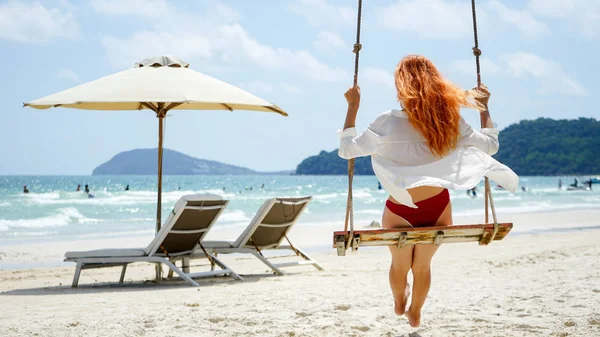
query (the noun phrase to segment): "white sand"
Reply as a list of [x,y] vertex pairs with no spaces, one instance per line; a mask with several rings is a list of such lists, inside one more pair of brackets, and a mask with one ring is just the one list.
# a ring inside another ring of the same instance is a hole
[[[245,283],[221,278],[200,281],[202,288],[192,288],[181,282],[155,284],[142,282],[152,277],[152,266],[145,264],[131,265],[124,286],[96,282],[117,281],[121,269],[113,268],[83,271],[78,290],[70,288],[74,264],[48,268],[4,270],[0,276],[1,305],[0,336],[11,336],[487,336],[600,336],[600,229],[526,235],[517,233],[519,228],[557,227],[575,223],[588,227],[600,224],[600,211],[578,211],[535,214],[504,215],[500,220],[515,222],[515,232],[502,241],[485,248],[471,243],[443,245],[433,262],[433,283],[429,298],[423,310],[422,327],[410,329],[405,318],[393,315],[393,303],[387,281],[387,272],[390,259],[386,248],[362,249],[345,257],[336,257],[334,249],[312,254],[327,270],[321,272],[309,267],[288,268],[288,274],[281,277],[267,275],[247,276]],[[1,262],[5,267],[21,263],[58,264],[65,250],[125,246],[144,246],[149,238],[138,238],[51,243],[40,245],[18,245],[0,248]],[[327,246],[331,240],[331,228],[303,228],[300,224],[292,234],[292,240],[300,247]],[[241,273],[264,273],[268,270],[256,260],[245,256],[223,256],[224,261]],[[213,234],[213,238],[235,237],[237,233],[220,229]]]

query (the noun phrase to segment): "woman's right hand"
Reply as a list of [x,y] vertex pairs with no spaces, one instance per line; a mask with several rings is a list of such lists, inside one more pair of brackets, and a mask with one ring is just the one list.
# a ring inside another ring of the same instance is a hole
[[488,102],[491,95],[486,86],[482,83],[480,86],[473,89],[475,93],[474,99],[475,99],[477,104],[480,105],[479,108],[480,116],[483,128],[495,128],[490,115],[488,108]]
[[482,105],[483,108],[487,110],[488,103],[491,95],[487,87],[482,83],[479,87],[473,88],[473,90],[476,94],[474,98],[476,102],[477,102]]

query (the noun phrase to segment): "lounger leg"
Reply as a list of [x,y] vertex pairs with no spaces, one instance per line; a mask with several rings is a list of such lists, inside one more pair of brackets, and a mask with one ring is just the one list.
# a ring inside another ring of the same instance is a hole
[[302,257],[306,260],[311,262],[317,269],[322,271],[325,269],[315,260],[314,260],[308,256],[305,252],[297,248],[296,249],[296,250],[301,257]]
[[182,260],[182,271],[185,273],[189,273],[190,271],[190,261],[189,257],[183,257]]
[[189,283],[193,286],[199,287],[199,284],[192,279],[173,264],[172,262],[166,260],[162,262],[165,264],[172,270],[177,274],[183,279]]
[[[211,257],[213,260],[215,264],[216,264],[224,270],[229,272],[229,275],[235,279],[242,281],[244,281],[244,278],[243,278],[231,269],[228,267],[221,261],[215,256],[217,255],[211,255]],[[214,270],[214,266],[215,265],[211,266],[211,271]]]
[[[181,270],[185,273],[189,273],[190,271],[189,262],[189,258],[184,257],[184,258],[181,259]],[[167,277],[169,279],[173,278],[173,270],[171,269],[169,269]]]
[[258,252],[254,251],[256,252],[252,252],[253,255],[259,259],[275,272],[275,274],[279,275],[283,275],[284,274],[281,269],[280,269],[275,266],[263,256]]
[[156,275],[155,281],[158,283],[160,283],[162,279],[162,267],[160,263],[156,263],[155,269]]
[[[211,264],[211,271],[214,271],[215,267],[215,265],[213,264]],[[217,257],[217,253],[214,253],[213,256],[216,260]]]
[[72,285],[73,288],[78,286],[78,283],[82,267],[82,264],[77,262],[76,267],[73,280]]
[[122,284],[124,281],[124,277],[126,272],[127,266],[127,264],[124,264],[122,268],[121,274],[119,282],[120,283]]
[[[185,257],[181,259],[181,268],[184,273],[189,273],[189,258],[187,258],[187,261]],[[167,277],[169,279],[173,278],[173,270],[171,269],[169,269]]]

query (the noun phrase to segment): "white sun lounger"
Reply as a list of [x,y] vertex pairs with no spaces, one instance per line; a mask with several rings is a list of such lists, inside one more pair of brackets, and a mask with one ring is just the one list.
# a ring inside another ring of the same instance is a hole
[[[197,249],[201,249],[200,243],[227,205],[229,200],[224,200],[218,195],[204,194],[184,196],[178,200],[173,210],[158,233],[146,248],[128,249],[107,249],[72,252],[65,253],[65,261],[77,263],[72,286],[77,287],[81,270],[86,269],[121,266],[122,270],[119,283],[123,282],[127,265],[136,262],[163,263],[167,266],[184,280],[194,286],[200,286],[192,278],[220,275],[227,275],[240,280],[244,280],[232,270],[210,253],[205,254],[213,266],[212,271],[189,273],[189,268],[185,263],[186,259]],[[184,260],[183,271],[175,265],[176,260]],[[221,270],[214,270],[214,265],[220,266]]]
[[[202,242],[203,246],[209,253],[218,254],[245,253],[254,255],[273,270],[278,275],[284,274],[280,268],[293,266],[306,265],[312,265],[319,270],[323,270],[319,263],[311,258],[304,252],[298,248],[292,245],[287,236],[288,232],[293,226],[312,198],[313,197],[304,197],[300,198],[273,198],[266,200],[255,216],[237,240],[233,241],[209,241],[205,240]],[[305,261],[300,261],[276,264],[272,263],[261,253],[266,250],[292,250],[297,256],[302,258]],[[202,252],[197,251],[193,256],[203,257]],[[281,244],[284,239],[288,241],[288,245]]]

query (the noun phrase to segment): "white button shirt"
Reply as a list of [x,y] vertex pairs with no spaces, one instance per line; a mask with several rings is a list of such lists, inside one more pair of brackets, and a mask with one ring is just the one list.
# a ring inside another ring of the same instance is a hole
[[484,128],[479,131],[475,130],[460,117],[460,136],[456,149],[441,158],[434,156],[430,150],[424,137],[409,123],[408,116],[404,111],[392,109],[381,114],[359,135],[354,127],[338,131],[340,138],[339,156],[346,159],[371,155],[374,172],[384,188],[397,201],[410,207],[417,208],[406,189],[422,186],[433,186],[460,189],[469,189],[475,187],[483,177],[487,176],[508,190],[515,192],[518,185],[518,177],[511,169],[490,157],[497,152],[499,147],[498,130],[494,128]]

